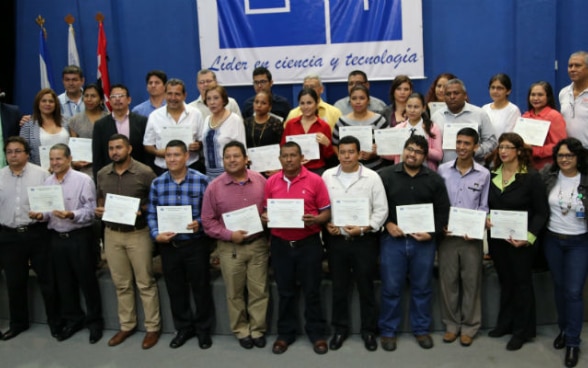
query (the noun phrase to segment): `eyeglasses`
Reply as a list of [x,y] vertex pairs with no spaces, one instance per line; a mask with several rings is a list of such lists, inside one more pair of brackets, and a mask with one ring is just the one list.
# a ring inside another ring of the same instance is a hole
[[20,149],[16,149],[14,150],[7,150],[5,151],[6,155],[16,154],[20,154],[25,152],[25,150]]
[[572,159],[576,157],[576,155],[574,154],[557,154],[557,159]]
[[500,145],[499,147],[498,145],[498,150],[513,150],[517,148],[513,146],[508,146]]
[[409,153],[413,153],[417,155],[423,155],[426,153],[423,150],[415,149],[411,147],[406,147],[405,150],[407,150]]
[[127,96],[126,94],[114,94],[116,95],[111,95],[110,98],[112,100],[121,99]]
[[259,86],[265,85],[269,83],[269,80],[265,79],[263,80],[254,80],[253,83],[254,85]]
[[198,84],[201,85],[210,84],[214,82],[215,81],[211,79],[209,80],[202,80],[198,81]]

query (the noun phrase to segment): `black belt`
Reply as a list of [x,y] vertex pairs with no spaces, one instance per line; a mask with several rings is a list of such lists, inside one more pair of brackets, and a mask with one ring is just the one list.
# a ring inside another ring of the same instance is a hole
[[356,240],[365,239],[374,236],[375,236],[379,233],[367,232],[362,236],[362,235],[351,236],[349,235],[334,235],[337,237],[342,237],[345,241],[352,242]]
[[106,224],[105,226],[110,230],[117,232],[131,232],[143,229],[147,226],[145,225],[138,227],[127,225],[122,225]]
[[320,237],[318,233],[314,234],[302,239],[294,241],[291,241],[280,238],[276,236],[275,238],[280,242],[289,246],[292,248],[300,248],[310,244],[313,244],[317,242],[317,239],[320,243]]
[[573,235],[569,234],[561,234],[557,233],[547,230],[547,233],[551,236],[555,237],[559,239],[566,240],[571,240],[578,239],[586,237],[587,233],[581,234],[577,234]]
[[42,228],[42,227],[46,227],[46,223],[32,223],[32,224],[20,226],[14,228],[2,225],[0,225],[0,230],[4,232],[8,232],[23,233],[33,231]]
[[73,230],[66,232],[62,232],[54,231],[54,232],[59,238],[64,239],[69,239],[69,238],[77,233],[87,229],[86,227],[82,228],[81,228]]
[[169,244],[176,248],[184,247],[187,246],[195,244],[195,242],[202,238],[190,238],[192,239],[182,240],[171,240]]

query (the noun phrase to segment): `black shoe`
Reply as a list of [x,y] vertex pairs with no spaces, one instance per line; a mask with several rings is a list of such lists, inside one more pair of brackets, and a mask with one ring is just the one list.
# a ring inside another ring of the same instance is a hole
[[500,328],[496,328],[490,331],[489,330],[488,336],[493,338],[497,338],[502,337],[512,332],[508,330]]
[[507,344],[506,349],[510,351],[513,351],[521,349],[526,340],[517,336],[512,336],[512,337],[508,343]]
[[371,334],[367,334],[363,337],[365,348],[369,351],[376,351],[378,346],[376,337],[375,335],[370,333]]
[[252,340],[251,336],[248,336],[244,338],[238,339],[239,341],[240,346],[244,348],[245,349],[252,349],[254,345],[253,338]]
[[90,328],[90,332],[89,339],[90,344],[94,344],[98,342],[103,336],[103,332],[102,329],[96,328]]
[[565,335],[562,330],[560,332],[553,342],[553,347],[558,350],[563,349],[565,346],[566,348],[566,342]]
[[76,324],[68,325],[67,326],[63,328],[63,329],[56,338],[60,342],[70,338],[72,336],[77,332],[82,329],[83,325],[80,323]]
[[4,333],[5,334],[0,333],[0,339],[4,340],[5,341],[9,340],[15,337],[21,333],[22,332],[26,330],[27,329],[9,329],[8,331]]
[[579,347],[567,347],[566,349],[565,364],[566,367],[574,367],[577,365],[579,357],[579,353],[580,351]]
[[56,338],[61,334],[63,327],[61,324],[49,324],[50,332],[52,337]]
[[266,341],[265,335],[262,335],[262,336],[255,338],[252,339],[255,346],[259,348],[263,348],[265,347],[267,342]]
[[186,341],[195,336],[195,334],[194,330],[188,329],[184,329],[186,330],[181,330],[177,332],[176,336],[171,341],[169,346],[172,348],[178,348],[185,344]]
[[415,336],[418,343],[421,348],[426,349],[431,349],[433,346],[433,341],[430,335],[428,334],[424,334],[426,335],[421,335]]
[[381,344],[383,349],[387,351],[392,351],[396,350],[397,346],[397,341],[396,337],[387,337],[383,336],[380,340],[381,340]]
[[199,335],[198,333],[199,347],[202,349],[207,349],[211,347],[212,345],[212,341],[211,337],[209,333],[200,333]]
[[342,345],[346,338],[345,334],[339,333],[335,333],[331,339],[329,344],[329,348],[332,350],[338,350]]

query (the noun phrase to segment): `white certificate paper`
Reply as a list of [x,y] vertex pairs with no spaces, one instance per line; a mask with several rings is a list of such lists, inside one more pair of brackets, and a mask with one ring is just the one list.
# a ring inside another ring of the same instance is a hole
[[410,129],[400,129],[378,129],[374,130],[375,142],[377,146],[377,155],[401,155],[403,151],[404,145],[406,141],[410,135]]
[[188,225],[193,222],[191,205],[184,206],[157,206],[157,213],[158,229],[159,233],[167,232],[171,232],[179,234],[184,233],[190,234],[194,232],[190,229],[186,229]]
[[104,213],[102,219],[104,221],[128,225],[134,226],[136,219],[136,212],[138,211],[140,204],[140,199],[132,197],[113,194],[108,193],[106,196],[104,208]]
[[320,157],[319,143],[317,141],[317,134],[313,133],[314,134],[304,134],[298,135],[286,136],[286,142],[293,141],[298,144],[301,148],[304,159],[309,160],[319,159]]
[[45,169],[49,169],[50,167],[50,154],[49,156],[51,146],[39,146],[39,148],[40,166]]
[[170,140],[180,140],[184,142],[188,147],[194,140],[194,134],[191,126],[185,125],[179,126],[163,126],[160,134],[162,141],[162,147],[157,148],[164,148]]
[[475,239],[483,239],[484,235],[484,231],[487,214],[485,211],[474,210],[456,207],[450,207],[448,229],[452,234],[454,236],[462,236],[466,235],[470,238]]
[[370,124],[370,126],[345,126],[339,128],[339,138],[343,138],[345,136],[353,136],[359,140],[360,144],[360,150],[367,152],[372,152],[373,138],[373,128]]
[[279,160],[280,150],[279,144],[273,144],[275,145],[270,145],[251,148],[247,148],[247,155],[251,163],[250,165],[250,169],[259,172],[263,172],[282,169],[281,164]]
[[435,232],[433,204],[431,203],[425,203],[427,204],[404,205],[396,207],[397,221],[397,226],[406,234],[412,233]]
[[71,151],[72,161],[80,161],[93,162],[92,147],[92,139],[84,138],[70,137],[68,145]]
[[58,210],[62,211],[65,210],[62,186],[58,185],[51,185],[49,186],[35,186],[27,188],[29,203],[31,211],[40,213],[51,212],[54,210]]
[[304,228],[304,223],[302,219],[304,212],[304,199],[268,199],[267,204],[268,228]]
[[428,105],[430,113],[430,116],[433,116],[435,112],[441,109],[446,106],[446,103],[444,102],[429,102]]
[[524,240],[528,240],[528,215],[527,211],[513,211],[491,210],[491,221],[492,225],[491,230],[491,238],[505,239]]
[[445,123],[443,129],[443,140],[442,149],[448,149],[455,150],[456,146],[456,140],[458,131],[464,128],[469,127],[477,131],[478,131],[478,124],[474,123]]
[[331,203],[332,209],[333,224],[336,226],[345,226],[349,225],[356,226],[369,226],[369,200],[366,196],[361,198],[334,198]]
[[521,136],[526,144],[529,144],[535,146],[543,146],[545,142],[546,137],[548,133],[551,122],[541,120],[525,118],[522,117],[517,120],[513,131]]
[[246,231],[248,236],[264,231],[259,214],[258,209],[256,205],[252,205],[238,210],[225,213],[222,214],[223,221],[227,229],[233,231],[240,231],[238,230]]

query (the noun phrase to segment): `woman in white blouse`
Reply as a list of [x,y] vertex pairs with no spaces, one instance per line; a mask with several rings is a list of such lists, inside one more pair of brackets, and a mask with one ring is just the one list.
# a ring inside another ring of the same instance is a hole
[[491,77],[489,84],[489,94],[493,101],[483,106],[484,111],[486,111],[490,118],[495,131],[496,138],[498,137],[503,133],[513,131],[516,121],[521,115],[520,109],[512,103],[508,99],[512,89],[512,85],[510,77],[502,72]]

